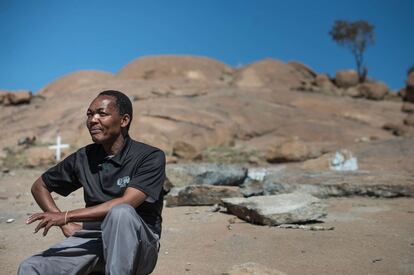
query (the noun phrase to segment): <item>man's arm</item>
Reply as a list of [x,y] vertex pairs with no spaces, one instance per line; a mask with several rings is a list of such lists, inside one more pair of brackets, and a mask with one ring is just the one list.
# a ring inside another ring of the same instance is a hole
[[[35,200],[39,206],[44,212],[55,213],[59,213],[61,212],[57,206],[51,195],[49,190],[47,189],[46,185],[40,176],[33,184],[31,190],[33,196]],[[71,235],[77,231],[81,229],[81,225],[74,223],[68,223],[60,226],[63,233],[67,237]]]
[[[103,220],[111,208],[119,204],[129,204],[135,208],[145,201],[147,195],[143,192],[135,188],[129,187],[125,190],[123,197],[113,199],[98,205],[91,207],[78,209],[65,212],[57,212],[52,210],[58,209],[48,191],[48,195],[41,191],[38,193],[41,198],[41,204],[44,207],[48,207],[53,211],[42,213],[37,213],[30,216],[26,223],[29,224],[37,220],[41,220],[35,229],[35,233],[44,227],[44,237],[52,226],[62,226],[70,222],[95,221]],[[50,197],[50,202],[48,197],[48,196]]]
[[33,184],[31,190],[31,192],[35,200],[41,209],[45,212],[61,212],[55,203],[50,193],[41,177],[39,177]]
[[122,204],[128,204],[135,208],[145,201],[147,195],[141,191],[135,188],[128,187],[125,191],[122,197],[116,198],[95,206],[86,208],[79,209],[68,211],[67,216],[67,222],[78,221],[78,222],[85,221],[92,221],[103,220],[111,208],[117,205]]

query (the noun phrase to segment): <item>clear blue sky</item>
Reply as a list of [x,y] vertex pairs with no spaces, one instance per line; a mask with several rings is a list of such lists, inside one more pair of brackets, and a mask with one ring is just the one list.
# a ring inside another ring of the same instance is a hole
[[162,54],[186,54],[208,56],[233,66],[244,65],[269,57],[285,61],[295,60],[305,63],[318,72],[325,72],[333,75],[338,69],[355,68],[353,56],[348,50],[337,45],[330,39],[328,32],[336,19],[354,20],[363,19],[375,25],[376,44],[367,49],[365,57],[370,76],[384,81],[393,89],[403,88],[407,69],[414,64],[414,0],[350,0],[346,1],[298,0],[285,1],[271,0],[204,0],[196,1],[184,0],[166,1],[149,0],[145,1],[67,0],[0,0],[0,89],[28,89],[35,91],[65,74],[84,69],[94,69],[115,72],[137,57]]

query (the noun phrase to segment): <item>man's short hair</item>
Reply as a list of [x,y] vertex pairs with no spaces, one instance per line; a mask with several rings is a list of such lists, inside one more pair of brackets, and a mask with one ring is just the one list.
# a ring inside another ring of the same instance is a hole
[[106,90],[98,94],[98,96],[104,95],[102,96],[110,96],[115,98],[115,102],[119,113],[122,117],[122,115],[127,114],[130,116],[130,121],[126,128],[127,133],[128,132],[132,121],[133,115],[133,110],[131,101],[128,96],[123,93],[119,91],[113,90]]

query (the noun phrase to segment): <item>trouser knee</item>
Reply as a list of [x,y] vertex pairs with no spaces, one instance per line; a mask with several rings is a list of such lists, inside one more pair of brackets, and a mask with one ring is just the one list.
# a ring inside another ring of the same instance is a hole
[[36,264],[31,260],[33,259],[29,258],[25,260],[24,260],[19,266],[17,274],[20,275],[38,274],[40,274],[37,269],[36,266]]
[[107,214],[104,220],[104,223],[113,220],[119,222],[123,222],[123,221],[127,222],[130,220],[135,218],[137,214],[136,214],[135,210],[131,205],[127,204],[121,204],[113,207],[110,210]]

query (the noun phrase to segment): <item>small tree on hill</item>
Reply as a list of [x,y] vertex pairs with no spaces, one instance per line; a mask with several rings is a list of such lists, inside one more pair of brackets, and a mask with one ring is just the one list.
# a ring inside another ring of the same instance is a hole
[[368,71],[364,64],[363,56],[366,49],[368,45],[374,44],[374,26],[369,24],[367,21],[361,20],[353,22],[349,22],[344,20],[337,20],[329,33],[332,39],[341,46],[343,46],[350,49],[355,58],[357,70],[359,77],[360,82],[364,82],[367,75]]

